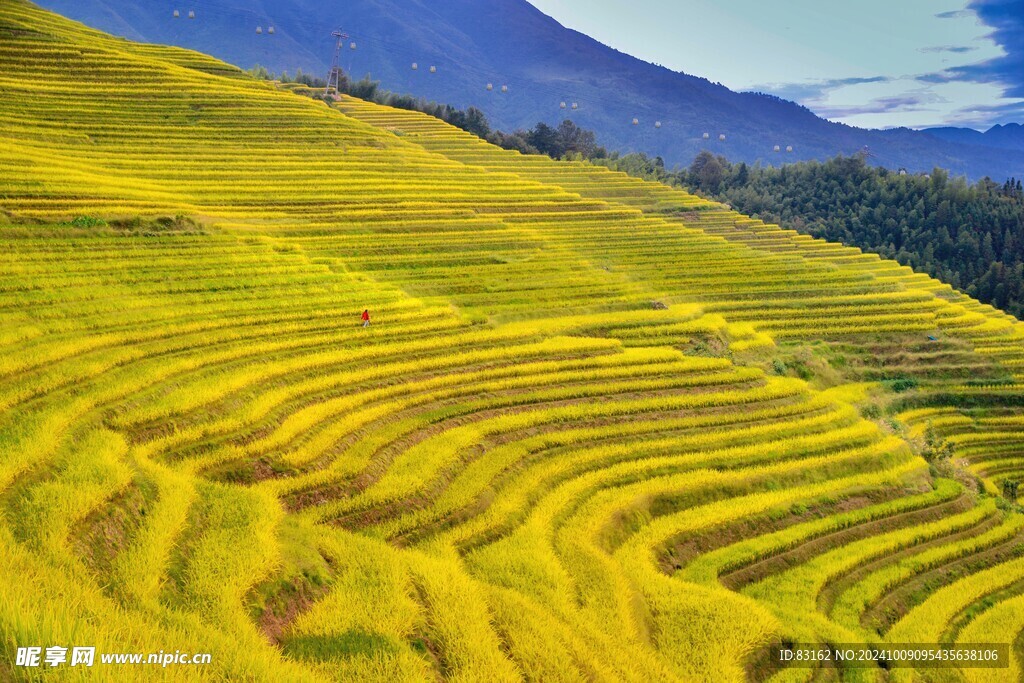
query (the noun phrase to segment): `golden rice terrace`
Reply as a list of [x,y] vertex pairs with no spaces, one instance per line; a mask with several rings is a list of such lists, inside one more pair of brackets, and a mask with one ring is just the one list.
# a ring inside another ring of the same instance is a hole
[[[1019,680],[1024,654],[1024,517],[1007,493],[1024,474],[1024,324],[927,277],[869,254],[768,225],[682,191],[592,166],[506,152],[428,116],[344,98],[333,107],[259,81],[201,54],[113,39],[17,0],[3,0],[0,11],[0,680],[510,681]],[[787,643],[1009,643],[1009,668],[857,669],[779,666],[772,645]],[[205,667],[19,667],[19,647],[89,645],[101,652],[206,652]]]

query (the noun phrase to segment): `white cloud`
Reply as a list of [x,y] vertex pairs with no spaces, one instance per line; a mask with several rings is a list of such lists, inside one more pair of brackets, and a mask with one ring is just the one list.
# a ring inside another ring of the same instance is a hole
[[869,127],[930,126],[965,118],[962,112],[1009,105],[998,87],[966,82],[944,83],[941,79],[917,80],[916,74],[934,74],[990,60],[1004,54],[975,12],[967,8],[967,0],[861,0],[845,3],[810,0],[780,0],[770,3],[757,0],[634,0],[630,3],[593,0],[533,0],[534,4],[566,24],[630,54],[721,83],[736,90],[760,90],[793,99],[826,116],[850,124]]

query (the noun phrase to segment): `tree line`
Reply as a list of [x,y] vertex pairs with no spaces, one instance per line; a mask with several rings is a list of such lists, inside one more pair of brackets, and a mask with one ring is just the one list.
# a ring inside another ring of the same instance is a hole
[[[556,127],[541,122],[530,130],[519,130],[508,133],[493,129],[484,113],[476,107],[462,109],[409,95],[390,92],[380,87],[380,82],[365,78],[354,82],[343,72],[339,78],[338,92],[379,104],[427,114],[475,135],[505,149],[515,150],[525,154],[542,154],[557,159],[569,157],[581,159],[606,159],[613,155],[597,144],[595,132],[581,128],[568,119]],[[307,86],[307,95],[324,96],[319,92],[327,87],[326,80],[303,73],[300,68],[294,76],[285,72],[278,75],[258,65],[247,72],[260,79]]]

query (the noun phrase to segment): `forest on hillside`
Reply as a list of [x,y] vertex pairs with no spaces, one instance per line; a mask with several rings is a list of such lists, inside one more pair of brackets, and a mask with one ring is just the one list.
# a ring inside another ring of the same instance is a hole
[[1001,183],[985,178],[973,184],[937,168],[930,174],[911,175],[869,165],[865,156],[837,157],[824,162],[804,162],[777,167],[754,167],[702,152],[688,170],[665,176],[731,205],[735,209],[816,237],[860,247],[924,272],[1020,318],[1024,315],[1024,193],[1020,179],[1009,179]]

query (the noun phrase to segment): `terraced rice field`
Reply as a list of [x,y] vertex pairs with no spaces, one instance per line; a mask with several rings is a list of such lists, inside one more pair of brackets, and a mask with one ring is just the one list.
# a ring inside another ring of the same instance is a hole
[[[17,0],[0,4],[0,565],[0,680],[41,676],[15,664],[18,647],[81,644],[106,652],[207,652],[206,667],[133,668],[131,678],[167,680],[885,680],[884,671],[781,668],[769,660],[776,642],[1010,642],[1008,669],[962,671],[967,680],[1017,680],[1024,654],[1024,519],[1001,489],[1024,471],[1024,325],[896,263],[761,223],[689,194],[596,167],[505,152],[429,117],[345,98],[332,107],[261,83],[203,55],[112,39]],[[91,669],[54,668],[47,677],[124,681],[127,668],[98,665]]]

